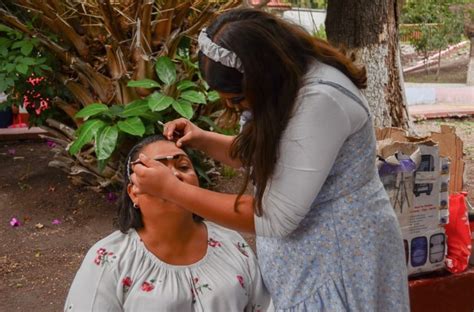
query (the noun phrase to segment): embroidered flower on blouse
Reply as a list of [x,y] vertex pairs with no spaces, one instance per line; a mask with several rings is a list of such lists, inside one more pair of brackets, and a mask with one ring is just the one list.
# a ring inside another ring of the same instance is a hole
[[214,247],[220,247],[222,246],[221,242],[217,241],[212,238],[209,238],[208,243],[209,246]]
[[125,292],[127,292],[131,286],[133,282],[131,278],[127,276],[128,277],[126,277],[122,280],[123,290]]
[[154,287],[155,280],[153,279],[152,278],[149,282],[145,281],[141,286],[141,290],[147,292],[149,292],[155,288],[155,285]]
[[249,255],[247,251],[247,249],[249,246],[248,244],[241,242],[243,243],[239,242],[236,245],[236,246],[238,249],[244,256],[249,257]]
[[245,289],[244,283],[244,279],[243,276],[239,275],[236,276],[238,281],[240,282],[238,283],[242,286],[241,287]]
[[97,255],[94,260],[94,263],[97,265],[102,265],[112,263],[113,261],[116,257],[113,252],[109,252],[104,248],[99,248],[97,251]]
[[192,295],[192,301],[193,305],[196,301],[195,297],[196,298],[198,291],[200,294],[204,294],[204,290],[206,289],[208,291],[212,291],[212,288],[208,285],[210,284],[200,284],[199,282],[199,278],[197,277],[195,277],[191,279],[192,283],[191,289]]

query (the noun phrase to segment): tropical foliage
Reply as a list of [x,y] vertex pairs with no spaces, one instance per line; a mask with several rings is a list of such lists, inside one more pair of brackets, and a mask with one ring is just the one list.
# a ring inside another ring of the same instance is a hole
[[195,36],[216,14],[238,5],[240,1],[227,1],[223,3],[201,0],[143,1],[127,0],[116,1],[108,0],[61,1],[57,0],[18,0],[12,5],[0,8],[1,23],[22,33],[25,38],[29,38],[52,54],[57,61],[49,77],[61,85],[66,92],[56,92],[51,100],[54,107],[62,111],[63,120],[47,119],[45,127],[55,136],[48,139],[55,141],[55,159],[49,164],[67,171],[75,183],[104,187],[122,179],[120,166],[123,156],[139,137],[161,131],[158,121],[165,122],[172,118],[182,116],[211,127],[220,107],[212,101],[217,101],[216,94],[210,91],[196,70],[195,57]]

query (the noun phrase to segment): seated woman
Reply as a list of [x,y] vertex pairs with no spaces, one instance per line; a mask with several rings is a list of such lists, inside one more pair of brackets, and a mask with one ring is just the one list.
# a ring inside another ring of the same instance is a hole
[[172,142],[166,140],[161,136],[153,136],[147,138],[132,148],[127,159],[122,198],[118,212],[118,225],[120,230],[113,233],[95,244],[88,252],[72,284],[65,306],[65,311],[228,311],[266,311],[271,304],[269,296],[262,281],[256,259],[251,249],[239,234],[208,222],[202,221],[187,210],[159,198],[137,193],[136,188],[130,181],[130,175],[138,155],[142,153],[163,163],[182,181],[197,186],[198,180],[191,161],[185,152]]

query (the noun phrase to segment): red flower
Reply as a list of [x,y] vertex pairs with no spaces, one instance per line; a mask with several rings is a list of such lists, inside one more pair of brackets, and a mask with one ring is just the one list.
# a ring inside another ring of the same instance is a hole
[[243,276],[239,275],[235,276],[237,277],[237,279],[239,282],[242,288],[244,288],[244,280]]
[[220,247],[223,245],[220,242],[215,240],[211,238],[209,238],[208,243],[209,246],[214,247]]
[[97,250],[97,254],[101,255],[105,255],[107,253],[105,248],[100,248]]
[[194,284],[197,284],[199,280],[198,277],[195,277],[193,280]]
[[154,289],[154,285],[151,283],[145,281],[141,286],[141,290],[146,291],[144,292],[149,292]]
[[[128,277],[125,277],[122,281],[123,286],[128,287],[130,287],[132,285],[132,281],[130,277],[126,276]],[[142,286],[143,288],[143,285]]]
[[98,256],[94,259],[94,263],[97,265],[100,265],[101,261],[101,257],[99,256]]

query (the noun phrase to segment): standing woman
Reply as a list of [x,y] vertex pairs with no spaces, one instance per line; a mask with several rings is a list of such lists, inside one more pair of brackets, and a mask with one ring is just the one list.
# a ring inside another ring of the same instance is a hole
[[[202,130],[183,118],[167,123],[164,132],[168,139],[176,140],[177,146],[187,145],[201,150],[219,161],[238,168],[243,166],[255,185],[255,196],[243,195],[244,185],[239,195],[217,193],[190,185],[184,185],[160,165],[143,155],[139,157],[144,165],[136,165],[132,178],[139,191],[172,201],[209,220],[229,228],[257,234],[257,251],[264,281],[272,296],[277,311],[409,311],[407,279],[403,244],[397,220],[375,168],[375,141],[372,119],[360,89],[366,87],[366,72],[325,42],[314,38],[300,28],[262,11],[239,8],[220,15],[199,37],[201,73],[211,88],[217,90],[231,112],[245,111],[246,120],[239,135],[230,137]],[[182,134],[178,137],[172,137],[176,130]]]

